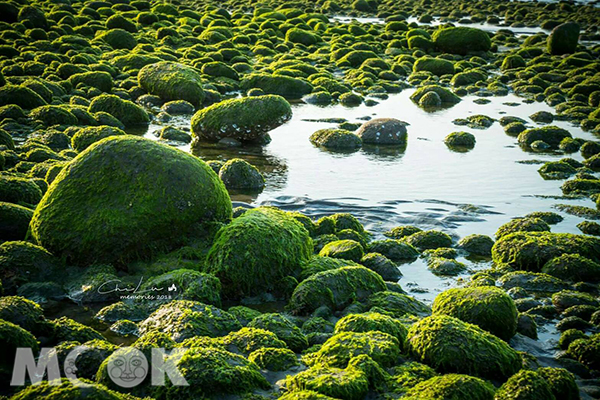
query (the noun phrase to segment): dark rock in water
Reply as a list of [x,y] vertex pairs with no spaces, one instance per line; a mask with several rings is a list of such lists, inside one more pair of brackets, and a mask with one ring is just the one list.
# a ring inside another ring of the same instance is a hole
[[170,140],[185,143],[189,143],[193,140],[190,134],[179,129],[169,126],[160,129],[160,136],[159,136],[161,140]]
[[554,28],[552,32],[548,38],[547,45],[549,53],[555,55],[570,54],[575,52],[576,50],[579,38],[580,26],[575,22],[567,22]]
[[406,123],[396,119],[390,118],[380,118],[368,121],[361,126],[357,132],[357,135],[362,139],[363,143],[382,145],[405,145],[407,141],[407,134]]
[[255,190],[261,190],[264,186],[266,181],[258,169],[244,160],[235,158],[228,161],[219,169],[219,176],[228,189]]
[[164,104],[161,108],[163,111],[171,115],[182,115],[182,114],[186,115],[193,114],[194,110],[195,110],[194,105],[187,101],[183,100],[174,100],[176,101],[171,101]]

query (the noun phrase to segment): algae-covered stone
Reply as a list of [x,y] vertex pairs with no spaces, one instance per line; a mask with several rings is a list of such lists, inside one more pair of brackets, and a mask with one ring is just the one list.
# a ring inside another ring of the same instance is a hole
[[147,65],[141,69],[138,75],[138,81],[140,86],[149,93],[156,95],[165,101],[178,100],[185,100],[197,107],[201,105],[204,99],[204,92],[202,88],[202,81],[199,73],[191,67],[179,63],[169,62],[158,63]]
[[51,274],[56,271],[60,264],[48,251],[41,247],[25,241],[8,241],[0,244],[0,277],[3,287],[7,294],[15,292],[17,287],[30,280],[41,280],[48,279]]
[[388,258],[381,254],[377,253],[368,253],[363,256],[359,262],[362,265],[372,270],[380,275],[385,281],[396,282],[403,276],[396,264]]
[[261,190],[265,184],[265,180],[264,178],[257,168],[246,161],[238,158],[230,159],[219,169],[219,176],[228,189],[255,190]]
[[575,376],[570,372],[562,368],[543,367],[536,370],[537,374],[543,378],[549,384],[551,392],[557,400],[580,400],[579,389],[575,380]]
[[492,252],[493,260],[498,264],[507,264],[516,269],[537,272],[550,260],[563,254],[578,254],[595,262],[600,262],[600,240],[589,236],[561,233],[539,232],[517,232],[502,237],[493,245]]
[[24,205],[35,205],[42,199],[42,192],[39,187],[33,180],[15,176],[0,174],[0,201]]
[[98,332],[92,328],[75,321],[69,318],[63,316],[63,317],[50,321],[53,325],[54,335],[53,337],[56,343],[67,341],[74,341],[82,343],[93,340],[104,340],[104,337]]
[[422,57],[417,59],[413,67],[413,72],[427,71],[432,73],[435,75],[440,76],[448,74],[454,74],[454,64],[450,61],[440,58]]
[[441,105],[452,105],[457,103],[462,100],[458,96],[448,89],[437,85],[426,85],[428,86],[423,86],[417,89],[410,97],[413,102],[420,104],[420,101],[427,93],[432,92],[436,93],[440,99]]
[[380,310],[384,310],[397,318],[400,318],[406,315],[424,316],[431,313],[430,307],[418,300],[405,294],[388,291],[381,291],[370,296],[368,300],[367,305],[372,308],[376,308]]
[[344,317],[337,322],[335,326],[335,333],[346,332],[361,332],[378,331],[387,333],[397,338],[402,348],[405,341],[407,333],[407,328],[398,320],[386,315],[375,312],[368,312],[361,314],[351,314]]
[[452,238],[447,234],[440,231],[431,230],[429,231],[423,231],[417,232],[409,236],[405,239],[406,243],[410,244],[420,250],[436,249],[443,247],[450,247],[452,244]]
[[576,50],[579,38],[580,26],[575,22],[570,21],[557,26],[553,29],[551,34],[548,36],[547,43],[548,53],[555,55],[560,55],[574,53]]
[[[159,248],[167,249],[179,243],[202,224],[225,221],[231,218],[231,203],[225,188],[212,169],[196,158],[179,150],[145,139],[129,136],[119,136],[104,139],[91,146],[68,164],[51,185],[34,214],[32,224],[33,237],[46,248],[58,255],[66,256],[77,263],[110,262],[137,258]],[[132,175],[133,170],[140,172]]]
[[127,127],[131,127],[149,124],[150,119],[145,110],[129,100],[124,100],[115,95],[108,94],[104,94],[94,98],[88,107],[88,111],[91,113],[106,112],[116,118]]
[[20,296],[4,296],[0,298],[0,320],[8,321],[15,324],[37,336],[49,336],[52,330],[51,325],[45,318],[43,314],[43,309],[37,304]]
[[501,386],[496,393],[495,398],[497,400],[520,399],[543,400],[554,400],[555,398],[547,381],[535,371],[523,370],[508,379],[508,381]]
[[340,240],[331,242],[324,246],[322,250],[319,252],[319,256],[325,257],[340,258],[354,261],[358,262],[363,257],[364,253],[363,249],[360,243],[353,240]]
[[125,135],[125,132],[118,128],[109,126],[92,126],[79,129],[73,136],[71,139],[71,144],[74,150],[80,152],[84,150],[92,144],[100,140],[110,136]]
[[510,221],[500,226],[496,232],[495,236],[498,239],[509,234],[517,232],[550,232],[550,226],[543,220],[539,218],[533,217],[528,217],[524,218],[517,218]]
[[409,244],[396,239],[386,239],[384,240],[377,240],[370,243],[368,247],[368,251],[382,254],[392,260],[398,262],[404,262],[413,261],[418,258],[419,252],[416,248]]
[[253,327],[245,327],[237,331],[230,333],[221,340],[227,347],[231,351],[247,355],[262,348],[277,348],[286,349],[287,347],[286,343],[278,338],[276,334],[272,331]]
[[[221,305],[220,293],[221,289],[221,285],[219,281],[215,276],[189,269],[177,269],[148,279],[140,286],[140,291],[148,293],[152,292],[152,288],[160,288],[162,289],[175,287],[176,291],[169,293],[171,299],[192,300],[201,302],[217,306]],[[169,301],[168,298],[163,301]]]
[[[319,366],[315,366],[296,375],[286,378],[285,383],[286,387],[291,393],[283,397],[290,399],[311,399],[320,400],[334,398],[353,400],[360,400],[364,398],[369,389],[369,383],[367,375],[361,370],[356,368],[342,368]],[[321,396],[313,396],[307,397],[307,394],[296,397],[294,393],[308,393],[319,393]]]
[[289,311],[295,314],[308,314],[322,306],[326,306],[333,310],[340,310],[354,301],[364,300],[372,294],[386,289],[383,279],[376,273],[362,266],[348,266],[317,273],[302,281],[295,289],[288,305]]
[[139,330],[142,335],[148,332],[155,331],[165,332],[170,335],[175,342],[181,342],[186,339],[196,336],[200,336],[219,337],[241,328],[240,324],[234,316],[218,308],[195,301],[183,300],[174,300],[160,307],[145,320],[139,324]]
[[315,145],[334,150],[352,150],[360,148],[362,145],[362,141],[359,136],[345,129],[322,129],[313,133],[310,137],[310,141]]
[[249,362],[253,362],[261,368],[271,371],[284,371],[298,365],[295,353],[288,349],[263,347],[251,353],[248,358]]
[[425,399],[432,400],[463,399],[482,400],[493,400],[495,389],[493,385],[481,379],[467,375],[457,374],[448,374],[446,375],[433,377],[416,385],[407,392],[405,398],[409,400]]
[[436,297],[432,308],[433,315],[448,315],[476,325],[506,341],[510,340],[516,334],[518,313],[514,301],[501,289],[489,286],[485,287],[451,288],[443,292]]
[[221,396],[229,394],[241,394],[258,389],[267,389],[271,386],[261,374],[257,365],[243,357],[220,349],[208,347],[194,347],[183,351],[185,353],[173,355],[175,365],[187,382],[187,386],[174,385],[171,381],[167,379],[167,385],[164,390],[165,398],[195,398]]
[[310,365],[320,365],[342,368],[346,367],[352,358],[361,355],[367,355],[383,367],[387,367],[396,363],[401,351],[400,343],[397,338],[389,334],[378,331],[372,331],[368,332],[345,332],[339,333],[328,339],[318,351],[310,356],[306,361]]
[[491,41],[490,37],[486,32],[476,28],[460,27],[454,27],[450,28],[439,29],[433,33],[432,38],[434,43],[437,48],[444,52],[455,54],[464,55],[469,52],[488,51],[491,47]]
[[248,325],[249,328],[256,328],[263,329],[275,333],[279,339],[284,341],[290,349],[299,352],[305,349],[308,345],[307,339],[300,329],[287,318],[283,315],[274,313],[263,314],[253,319]]
[[542,141],[548,144],[550,148],[557,149],[563,139],[572,137],[572,135],[565,129],[554,126],[546,126],[544,127],[527,129],[519,134],[518,138],[519,144],[529,147],[536,141]]
[[47,104],[47,102],[37,93],[28,87],[12,85],[7,85],[0,88],[0,106],[12,105],[16,105],[25,109],[30,110]]
[[596,282],[600,281],[600,264],[584,257],[578,254],[564,254],[547,262],[542,268],[542,272],[567,281],[580,282]]
[[246,91],[253,88],[258,88],[264,91],[264,93],[272,95],[278,95],[290,99],[299,99],[303,96],[312,92],[313,85],[304,80],[288,76],[284,76],[261,74],[252,74],[241,80],[241,88]]
[[407,338],[407,346],[409,351],[416,360],[428,364],[441,373],[456,373],[467,374],[490,379],[506,379],[518,371],[522,365],[521,357],[502,340],[476,326],[446,315],[436,315],[422,319],[410,327]]
[[28,231],[30,222],[33,215],[33,210],[19,205],[6,202],[0,202],[0,241],[24,240]]
[[227,100],[214,104],[199,111],[194,115],[191,122],[193,135],[203,140],[216,141],[226,138],[232,138],[242,141],[254,141],[260,138],[270,131],[291,119],[292,113],[290,105],[283,97],[272,95],[267,95]]
[[567,351],[567,355],[588,367],[594,370],[600,370],[600,334],[596,333],[589,338],[583,339],[577,339],[570,344]]
[[204,271],[212,273],[221,280],[224,296],[238,298],[277,290],[279,282],[289,275],[299,274],[302,264],[308,260],[312,254],[312,241],[304,227],[289,215],[274,208],[263,207],[247,211],[228,225],[220,229],[208,254]]
[[471,149],[475,146],[476,140],[474,135],[470,133],[466,132],[454,132],[445,137],[444,141],[448,147],[452,148],[456,148]]
[[465,237],[460,240],[458,244],[458,247],[464,250],[473,255],[482,256],[491,256],[491,250],[494,244],[494,242],[489,236],[476,234],[472,234]]

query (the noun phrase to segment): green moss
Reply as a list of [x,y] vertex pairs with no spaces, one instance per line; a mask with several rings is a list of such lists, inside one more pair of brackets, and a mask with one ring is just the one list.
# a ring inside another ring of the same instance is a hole
[[251,353],[248,358],[249,361],[254,363],[263,369],[266,369],[270,371],[284,371],[299,364],[294,353],[294,352],[288,349],[263,347]]
[[280,281],[290,274],[298,274],[302,264],[308,260],[312,253],[312,240],[301,224],[285,213],[273,208],[258,208],[246,212],[218,232],[213,245],[208,254],[205,270],[216,275],[222,282],[225,296],[238,298],[276,290]]
[[43,309],[37,304],[20,296],[5,296],[0,298],[0,320],[11,322],[32,333],[38,336],[50,336],[52,330],[52,326],[45,318],[43,314]]
[[278,338],[278,336],[272,331],[255,327],[245,327],[237,331],[230,333],[222,339],[223,344],[230,350],[247,355],[262,348],[273,348],[286,349],[287,347],[286,342]]
[[153,331],[160,331],[169,334],[175,342],[181,342],[186,339],[196,336],[202,336],[217,337],[225,335],[242,327],[234,316],[218,308],[195,301],[183,300],[174,300],[161,306],[146,319],[139,324],[140,333],[143,334]]
[[381,310],[385,310],[396,318],[400,318],[406,315],[417,315],[422,316],[427,315],[432,311],[428,306],[412,297],[407,295],[390,291],[381,291],[370,296],[366,305],[371,308],[377,308]]
[[379,274],[385,281],[396,282],[403,276],[396,264],[388,258],[381,254],[377,253],[367,253],[359,260],[360,264]]
[[6,85],[0,88],[0,106],[4,106],[13,104],[23,108],[29,110],[46,105],[46,101],[38,94],[29,88],[24,86]]
[[570,372],[562,368],[543,367],[536,370],[537,374],[543,378],[549,385],[552,393],[556,399],[572,400],[576,400],[580,398],[579,393],[579,389],[575,381],[575,376]]
[[374,272],[362,266],[348,266],[317,273],[301,282],[294,291],[287,307],[289,311],[295,314],[308,314],[322,306],[326,306],[333,310],[340,310],[354,301],[364,301],[370,294],[385,290],[386,286],[382,278]]
[[547,223],[542,220],[538,218],[518,218],[510,221],[504,224],[498,228],[495,235],[497,239],[501,238],[512,233],[519,232],[550,232],[550,227]]
[[550,260],[542,268],[542,272],[567,281],[578,282],[596,282],[600,281],[600,264],[590,260],[578,254],[565,254]]
[[549,53],[555,55],[561,55],[575,52],[579,38],[580,26],[575,22],[569,21],[558,26],[553,29],[547,40],[547,48]]
[[319,393],[315,391],[309,390],[294,390],[296,391],[286,393],[282,395],[279,399],[288,400],[334,400],[334,398]]
[[517,328],[517,310],[514,301],[501,289],[494,287],[471,287],[467,288],[457,288],[449,289],[436,296],[432,309],[433,316],[441,314],[457,318],[465,322],[474,324],[506,341],[510,340],[515,335]]
[[396,391],[402,393],[420,383],[428,380],[436,376],[438,374],[432,368],[424,364],[412,361],[408,361],[399,366],[393,368],[392,380],[396,383],[397,387]]
[[593,334],[590,338],[584,339],[577,339],[570,344],[567,351],[567,355],[583,364],[587,367],[594,370],[600,370],[600,334]]
[[103,94],[102,95],[95,97],[90,104],[88,111],[91,113],[105,112],[116,118],[127,127],[131,127],[148,124],[150,119],[145,110],[132,102],[127,100],[124,100],[115,95]]
[[398,262],[404,262],[413,261],[418,258],[419,254],[418,250],[410,244],[401,242],[402,241],[391,239],[384,240],[377,240],[370,243],[367,251],[382,254],[392,260]]
[[[183,152],[146,139],[129,136],[119,136],[104,139],[91,146],[72,161],[55,179],[35,213],[32,222],[32,232],[35,239],[45,247],[57,254],[65,255],[77,263],[108,262],[137,258],[157,250],[171,247],[182,242],[186,236],[199,228],[198,224],[225,221],[231,217],[231,204],[224,186],[217,178],[212,169],[196,158]],[[144,173],[130,174],[131,168],[138,168]],[[81,221],[80,226],[73,230],[73,221]],[[122,168],[125,162],[128,168]]]
[[102,71],[92,71],[71,75],[68,80],[75,88],[80,84],[91,87],[96,88],[104,92],[109,93],[113,86],[113,81],[111,76],[108,72]]
[[86,149],[95,142],[110,136],[121,135],[125,135],[125,132],[118,128],[107,126],[91,126],[79,129],[71,138],[71,144],[74,150],[80,152]]
[[467,398],[475,400],[494,400],[495,387],[489,383],[478,378],[466,375],[454,374],[445,375],[434,377],[418,384],[407,392],[405,398],[409,399],[450,400],[454,399],[458,400]]
[[445,137],[444,141],[449,148],[455,148],[472,149],[475,145],[476,140],[474,135],[467,132],[454,132]]
[[464,237],[458,242],[458,247],[464,250],[473,255],[482,256],[488,257],[491,256],[491,250],[493,246],[494,242],[489,236],[476,234],[472,234]]
[[171,294],[171,298],[183,300],[193,300],[217,306],[221,305],[220,293],[221,289],[221,285],[219,281],[215,276],[208,274],[188,269],[179,269],[157,276],[148,279],[140,288],[141,291],[150,291],[154,288],[167,288],[175,285],[177,289],[176,294]]
[[388,231],[384,232],[384,236],[395,239],[401,239],[405,237],[409,236],[415,233],[422,231],[419,227],[408,225],[406,226],[401,226],[395,227]]
[[499,388],[494,398],[498,400],[519,399],[544,400],[554,400],[555,398],[547,381],[535,371],[522,370],[513,376]]
[[598,307],[600,304],[593,296],[587,293],[569,290],[562,290],[562,291],[552,294],[552,303],[558,312],[562,312],[573,306],[587,306]]
[[413,72],[427,71],[432,73],[437,76],[440,76],[448,74],[454,74],[454,64],[450,61],[440,58],[422,57],[417,59],[413,66]]
[[247,91],[253,88],[261,88],[266,94],[277,95],[290,99],[299,99],[303,96],[312,92],[313,88],[312,84],[304,80],[292,77],[275,75],[257,74],[253,74],[242,78],[241,85],[242,90]]
[[327,257],[317,255],[312,257],[311,257],[309,261],[302,266],[302,270],[300,275],[300,279],[303,280],[319,272],[326,271],[342,267],[349,266],[357,266],[358,264],[350,260]]
[[442,51],[448,53],[464,55],[469,52],[488,51],[491,47],[491,41],[489,35],[485,32],[479,29],[463,27],[455,27],[451,28],[445,28],[436,30],[432,36],[435,46]]
[[65,108],[60,106],[48,105],[44,105],[34,109],[30,112],[30,116],[33,120],[40,121],[47,126],[58,125],[74,125],[78,124],[78,120],[70,111]]
[[197,398],[230,394],[239,394],[251,392],[255,389],[267,389],[271,386],[260,373],[257,365],[241,356],[215,348],[198,347],[187,349],[179,359],[174,362],[176,366],[190,386],[175,386],[169,379],[166,387],[158,389],[159,397],[175,399],[184,398]]
[[529,271],[540,271],[544,264],[550,260],[563,254],[578,254],[595,262],[600,261],[600,240],[589,236],[561,233],[539,232],[518,232],[504,236],[497,241],[492,249],[493,260],[498,264],[507,264],[514,268]]
[[319,252],[319,256],[325,257],[340,258],[354,261],[358,262],[363,257],[364,253],[363,249],[361,244],[353,240],[339,240],[337,241],[331,242],[325,245],[321,251]]
[[335,326],[335,333],[346,332],[361,332],[378,331],[387,333],[397,338],[399,343],[402,348],[406,338],[407,330],[405,326],[399,321],[391,317],[375,312],[368,312],[363,314],[351,314],[344,317],[337,322]]
[[519,134],[518,138],[519,144],[520,144],[529,148],[533,142],[541,140],[549,145],[552,149],[557,149],[563,139],[572,137],[570,133],[565,129],[554,126],[546,126],[544,127],[527,129]]
[[429,92],[433,92],[437,94],[439,98],[442,105],[452,105],[457,103],[461,101],[460,97],[451,92],[450,90],[440,86],[436,85],[426,85],[428,86],[423,86],[417,89],[410,97],[413,102],[420,104],[421,99]]
[[132,50],[137,44],[135,37],[129,32],[123,29],[115,28],[106,31],[98,36],[98,39],[101,39],[115,49],[121,49]]
[[227,136],[241,141],[253,141],[259,139],[269,131],[277,127],[291,119],[292,113],[290,105],[283,97],[271,95],[226,100],[212,105],[197,112],[193,117],[191,122],[193,135],[204,140],[217,141]]
[[234,158],[227,161],[220,169],[219,176],[228,189],[249,190],[260,190],[264,188],[265,182],[264,178],[257,168],[244,160],[238,158]]
[[335,398],[354,400],[360,400],[367,394],[369,386],[368,378],[364,372],[355,368],[349,368],[343,369],[332,367],[315,366],[296,375],[288,377],[285,381],[286,389],[291,392],[288,396],[301,391],[312,391]]
[[42,192],[36,183],[32,180],[20,177],[0,174],[0,201],[25,205],[34,205],[41,201],[42,196]]
[[0,241],[22,240],[25,238],[29,228],[29,224],[33,215],[33,210],[14,204],[6,202],[0,202]]
[[210,62],[202,65],[201,73],[211,76],[228,78],[234,80],[239,80],[239,75],[237,71],[223,62],[214,61],[216,62]]
[[308,347],[308,343],[305,336],[300,329],[287,318],[280,314],[271,313],[269,314],[263,314],[253,319],[248,325],[249,328],[256,328],[268,330],[276,334],[278,338],[282,340],[294,351],[299,352]]
[[428,267],[432,272],[433,274],[441,276],[455,276],[460,274],[467,270],[466,266],[462,263],[455,260],[444,257],[435,257],[429,257],[427,261]]
[[361,355],[367,355],[382,367],[388,367],[394,365],[398,360],[401,350],[399,341],[393,336],[389,334],[377,331],[372,331],[368,332],[344,332],[336,334],[325,342],[316,353],[307,355],[304,360],[309,365],[320,365],[324,366],[342,368],[346,367],[352,358]]
[[204,92],[202,88],[202,81],[199,73],[194,69],[190,67],[179,63],[169,62],[161,62],[144,66],[140,71],[138,75],[138,81],[140,86],[149,93],[157,95],[166,101],[175,100],[185,100],[197,107],[201,105],[204,99]]
[[119,393],[111,390],[100,384],[94,383],[85,379],[81,379],[76,383],[64,377],[57,386],[54,382],[43,381],[38,385],[32,385],[28,386],[16,394],[14,398],[20,400],[33,400],[43,398],[58,398],[66,400],[74,400],[84,398],[108,400],[136,400],[138,398],[131,395]]
[[411,354],[417,361],[426,363],[442,373],[462,373],[490,379],[505,379],[517,372],[521,368],[522,362],[520,356],[502,340],[476,326],[446,315],[436,315],[422,319],[410,327],[407,338],[407,346]]
[[452,238],[448,235],[442,232],[438,231],[431,230],[429,231],[424,231],[418,232],[406,237],[405,241],[409,244],[420,250],[436,249],[442,247],[450,247],[452,244]]
[[362,140],[355,134],[349,131],[342,129],[322,129],[313,133],[310,137],[310,141],[315,145],[334,150],[351,150],[359,148],[362,146]]
[[54,329],[54,333],[53,338],[56,344],[65,341],[74,341],[84,343],[93,340],[104,340],[103,336],[95,330],[87,326],[77,322],[69,318],[63,316],[63,317],[51,321]]
[[302,44],[308,46],[316,44],[321,39],[317,35],[305,30],[297,28],[290,28],[286,33],[285,40],[289,42]]

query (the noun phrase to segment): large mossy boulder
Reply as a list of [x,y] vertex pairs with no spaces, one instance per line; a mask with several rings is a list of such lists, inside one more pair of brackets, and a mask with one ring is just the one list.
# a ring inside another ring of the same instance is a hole
[[150,120],[149,116],[143,108],[128,100],[125,100],[115,95],[108,94],[104,94],[94,98],[88,107],[88,111],[91,113],[105,112],[111,115],[117,119],[126,127],[133,127],[148,124]]
[[535,371],[523,370],[513,376],[505,383],[496,391],[495,400],[531,399],[529,400],[557,400],[552,393],[550,386],[546,380]]
[[511,297],[501,289],[489,286],[481,287],[453,288],[443,292],[436,297],[432,309],[433,315],[448,315],[469,323],[474,324],[506,341],[510,340],[516,334],[518,313],[514,302]]
[[519,144],[526,147],[531,147],[532,144],[537,141],[542,141],[548,144],[553,149],[558,149],[561,142],[566,138],[572,138],[572,135],[565,129],[555,126],[545,126],[541,127],[528,129],[519,134],[518,139]]
[[472,375],[488,379],[505,380],[521,369],[522,361],[518,353],[500,339],[476,326],[446,315],[436,315],[422,319],[410,327],[407,338],[407,348],[410,354],[418,361],[431,366],[441,373],[456,373]]
[[281,125],[291,119],[292,113],[290,105],[283,97],[274,95],[265,95],[227,100],[214,104],[199,111],[192,117],[191,124],[193,135],[202,140],[211,141],[218,141],[224,138],[231,138],[241,141],[256,141],[265,135],[271,130]]
[[313,251],[312,240],[304,227],[287,213],[274,208],[263,207],[247,211],[228,225],[220,229],[208,254],[204,271],[212,273],[220,279],[223,286],[223,294],[230,299],[256,295],[267,292],[277,292],[282,280],[290,275],[299,275],[302,264],[309,260]]
[[407,393],[406,398],[410,400],[426,399],[431,400],[468,399],[473,400],[494,400],[495,389],[493,385],[481,379],[467,375],[457,374],[446,374],[448,375],[437,376],[424,381],[411,388]]
[[365,301],[371,294],[387,290],[386,286],[380,275],[362,266],[348,266],[317,273],[304,280],[297,286],[292,295],[288,307],[289,311],[295,314],[308,314],[322,306],[326,306],[333,310],[340,310],[354,301]]
[[547,40],[547,48],[549,53],[553,55],[559,55],[575,53],[579,38],[580,26],[575,22],[570,21],[557,26],[553,29]]
[[205,96],[202,87],[202,81],[199,73],[193,68],[179,63],[171,62],[160,62],[153,64],[147,65],[141,69],[138,75],[138,81],[140,86],[149,93],[158,96],[163,100],[167,101],[178,100],[186,100],[198,108],[202,103]]
[[168,249],[180,244],[190,235],[204,227],[207,223],[224,222],[230,219],[232,214],[231,202],[224,186],[210,167],[195,157],[184,152],[150,140],[131,136],[118,136],[104,139],[89,147],[64,168],[53,182],[35,211],[31,225],[32,234],[36,241],[56,255],[70,258],[74,263],[87,265],[97,262],[122,262],[150,255],[155,251]]
[[76,400],[85,398],[92,399],[115,400],[132,400],[137,399],[137,397],[117,392],[109,389],[103,385],[95,383],[86,379],[71,380],[64,378],[59,382],[54,382],[42,381],[37,385],[31,385],[27,386],[13,396],[14,399],[23,400],[30,400],[59,398],[62,400]]
[[440,51],[453,54],[465,55],[469,52],[489,51],[491,48],[491,41],[490,37],[486,32],[479,29],[466,27],[453,27],[436,30],[433,34],[432,38],[435,45]]
[[236,317],[231,314],[216,307],[195,301],[183,300],[174,300],[163,305],[155,311],[146,319],[139,324],[139,330],[142,335],[154,331],[163,332],[169,334],[172,340],[178,343],[195,336],[219,337],[224,336],[233,331],[240,330],[241,326]]
[[595,262],[600,262],[600,239],[589,236],[564,233],[536,232],[517,232],[501,237],[492,248],[492,257],[495,263],[500,265],[505,264],[515,269],[528,271],[539,272],[547,262],[564,254],[578,254]]

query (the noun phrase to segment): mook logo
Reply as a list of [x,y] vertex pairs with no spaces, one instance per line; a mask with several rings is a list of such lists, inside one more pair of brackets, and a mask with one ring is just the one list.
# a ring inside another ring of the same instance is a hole
[[[162,348],[151,348],[151,367],[145,354],[138,349],[131,347],[121,347],[106,359],[106,371],[108,376],[115,384],[124,388],[133,388],[147,380],[148,374],[150,374],[150,385],[155,386],[165,386],[165,374],[174,386],[188,386],[187,382],[176,365],[186,349],[179,348],[168,353]],[[31,348],[18,348],[16,354],[10,386],[24,386],[28,375],[32,385],[36,385],[42,382],[43,378],[47,375],[48,385],[60,385],[61,372],[57,352],[52,348],[42,348],[37,363],[32,352]],[[82,384],[77,378],[77,358],[90,349],[86,346],[76,346],[65,358],[63,368],[65,377],[71,380],[75,385]]]

